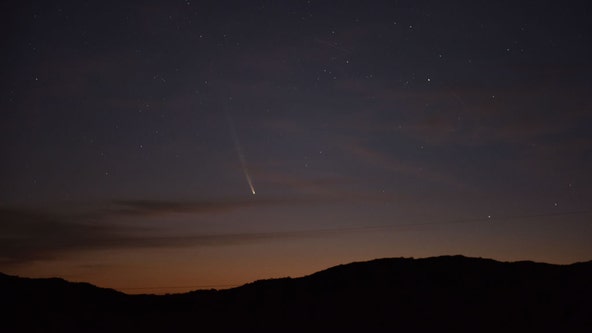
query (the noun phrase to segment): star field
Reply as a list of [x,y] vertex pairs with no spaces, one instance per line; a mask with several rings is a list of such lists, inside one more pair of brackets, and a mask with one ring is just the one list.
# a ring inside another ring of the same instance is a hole
[[532,260],[560,263],[589,260],[592,255],[590,218],[592,154],[592,66],[592,7],[584,1],[471,1],[383,1],[334,3],[318,1],[149,1],[145,2],[13,1],[3,5],[3,20],[8,25],[2,60],[0,143],[0,271],[29,276],[59,276],[119,289],[159,287],[153,292],[164,292],[176,286],[234,285],[260,278],[303,275],[333,264],[383,257],[459,254],[506,260]]

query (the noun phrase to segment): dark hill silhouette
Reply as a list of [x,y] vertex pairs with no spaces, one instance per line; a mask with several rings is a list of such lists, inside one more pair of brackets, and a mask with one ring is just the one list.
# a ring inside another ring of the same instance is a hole
[[305,277],[263,280],[226,290],[205,290],[173,295],[130,295],[81,283],[70,283],[60,279],[27,279],[0,274],[0,291],[4,308],[4,328],[22,332],[130,332],[239,331],[243,332],[382,331],[511,331],[592,331],[592,262],[563,265],[554,265],[530,262],[507,263],[460,256],[446,256],[426,259],[380,259],[337,266]]

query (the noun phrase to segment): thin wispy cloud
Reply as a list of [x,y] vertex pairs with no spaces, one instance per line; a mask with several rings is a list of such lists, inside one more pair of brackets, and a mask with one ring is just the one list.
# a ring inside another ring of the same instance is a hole
[[114,201],[105,207],[93,208],[72,206],[67,209],[44,210],[35,208],[9,207],[0,207],[0,265],[4,266],[9,265],[22,264],[34,261],[55,259],[73,252],[108,249],[195,246],[209,246],[233,244],[285,237],[298,237],[307,235],[296,233],[230,233],[222,234],[193,232],[189,234],[178,230],[168,230],[166,226],[150,227],[141,223],[127,224],[121,221],[126,218],[165,218],[170,215],[179,214],[205,215],[227,213],[256,206],[269,206],[282,205],[303,201],[299,200],[257,198],[253,200],[185,201],[181,202],[149,200],[122,200]]

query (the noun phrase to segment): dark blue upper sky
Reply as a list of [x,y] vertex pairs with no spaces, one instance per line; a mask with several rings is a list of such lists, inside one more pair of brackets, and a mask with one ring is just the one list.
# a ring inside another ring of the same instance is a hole
[[[585,1],[349,1],[337,3],[326,1],[31,1],[10,1],[2,7],[5,30],[2,56],[0,144],[0,202],[2,230],[0,268],[32,275],[69,275],[89,280],[104,273],[98,268],[86,272],[71,268],[89,261],[115,271],[113,262],[127,262],[130,251],[147,258],[143,251],[206,248],[217,253],[205,259],[183,259],[183,264],[233,266],[227,260],[240,252],[246,262],[268,258],[269,273],[282,275],[291,258],[245,251],[241,246],[262,246],[267,253],[302,253],[302,271],[326,263],[375,256],[461,254],[561,262],[590,259],[592,249],[584,236],[592,231],[589,210],[592,197],[592,65],[592,7]],[[43,263],[72,261],[73,254],[79,262],[51,271]],[[101,250],[117,253],[107,260]],[[257,193],[251,194],[248,177]],[[152,267],[164,267],[156,260]]]

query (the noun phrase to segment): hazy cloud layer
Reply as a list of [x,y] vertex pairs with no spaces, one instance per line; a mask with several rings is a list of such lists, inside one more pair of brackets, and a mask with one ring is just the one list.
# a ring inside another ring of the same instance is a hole
[[196,214],[215,213],[223,213],[254,206],[267,206],[288,203],[288,201],[277,199],[266,199],[259,198],[248,200],[188,201],[170,201],[148,200],[122,200],[114,201],[111,207],[108,208],[105,213],[111,215],[128,215],[151,216],[180,213],[192,213]]
[[[390,225],[359,226],[280,231],[225,233],[177,233],[164,235],[160,229],[111,223],[105,218],[98,222],[94,214],[94,222],[81,215],[72,215],[38,211],[33,209],[0,208],[0,268],[37,261],[57,259],[69,254],[83,251],[139,248],[219,246],[275,240],[331,236],[345,233],[396,229],[400,231],[410,230],[431,225],[475,223],[491,223],[488,218],[459,219]],[[548,217],[570,215],[589,215],[590,211],[574,211],[570,212],[496,217],[496,221],[535,220]],[[184,204],[180,210],[174,210],[175,203],[143,202],[137,206],[148,207],[147,211],[173,212],[186,211]]]
[[107,207],[81,212],[80,207],[71,207],[70,212],[59,212],[29,208],[0,207],[0,265],[22,264],[33,261],[54,259],[66,254],[79,251],[126,248],[201,246],[224,245],[281,238],[308,237],[321,231],[270,232],[264,233],[198,233],[188,234],[181,231],[171,234],[171,230],[135,225],[131,226],[118,222],[118,218],[133,217],[160,217],[180,213],[203,214],[228,212],[252,206],[277,205],[305,201],[293,200],[256,199],[258,200],[232,200],[183,202],[146,200],[129,200],[115,201]]

